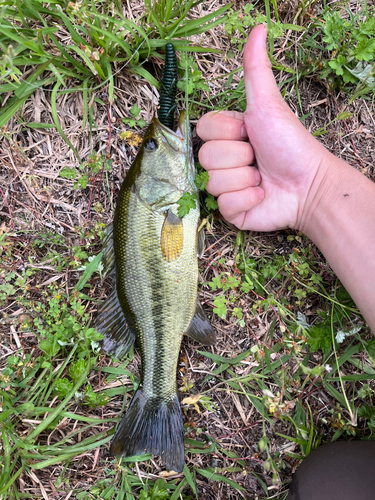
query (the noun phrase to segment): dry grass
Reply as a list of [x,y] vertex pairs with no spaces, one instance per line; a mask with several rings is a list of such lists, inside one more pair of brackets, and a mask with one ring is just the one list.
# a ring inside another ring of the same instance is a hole
[[[299,445],[275,434],[294,435],[295,429],[282,415],[293,415],[298,402],[308,421],[310,407],[315,442],[329,441],[340,424],[331,410],[336,408],[337,400],[326,388],[322,376],[307,380],[299,368],[303,360],[312,368],[325,360],[320,351],[310,354],[301,331],[291,331],[277,304],[265,309],[260,293],[234,294],[240,305],[245,319],[245,327],[241,328],[233,315],[223,320],[211,312],[218,293],[207,284],[222,272],[232,276],[239,275],[237,258],[240,250],[236,243],[237,231],[218,216],[208,232],[208,249],[200,263],[200,297],[217,333],[217,344],[206,351],[229,360],[248,351],[244,359],[213,376],[212,372],[223,364],[199,353],[200,347],[187,340],[183,342],[177,381],[181,389],[189,387],[185,394],[205,394],[217,405],[212,412],[198,404],[200,414],[193,405],[183,407],[188,439],[203,440],[205,448],[187,454],[186,462],[190,470],[219,467],[224,475],[245,488],[241,492],[226,484],[196,475],[197,492],[203,499],[285,498],[288,483],[300,460],[291,454],[300,452]],[[131,117],[130,109],[137,103],[147,123],[157,111],[157,91],[146,81],[125,69],[115,76],[114,92],[116,99],[111,105],[100,92],[91,95],[92,122],[83,123],[83,99],[80,93],[58,94],[57,107],[60,126],[83,160],[93,153],[112,159],[111,172],[91,173],[86,189],[73,189],[74,182],[58,175],[64,167],[80,169],[77,158],[55,128],[34,129],[23,124],[31,122],[53,125],[50,87],[38,89],[3,129],[0,141],[0,233],[6,235],[1,268],[0,284],[5,282],[5,270],[20,274],[31,263],[39,271],[27,279],[27,298],[48,303],[51,283],[70,297],[81,274],[76,267],[59,269],[55,263],[43,262],[43,251],[31,246],[38,235],[50,231],[63,235],[67,246],[99,245],[99,239],[89,240],[88,235],[98,223],[111,223],[117,193],[138,149],[131,140],[124,140],[120,133],[127,130],[121,119]],[[303,79],[298,85],[302,109],[298,103],[295,82],[283,83],[289,76],[284,70],[274,73],[289,104],[298,116],[307,115],[303,123],[312,133],[325,126],[344,110],[352,113],[348,119],[333,122],[319,139],[331,151],[374,180],[375,146],[375,126],[372,100],[362,96],[350,104],[349,96],[342,92],[331,92],[314,78]],[[75,499],[78,491],[88,491],[97,482],[108,477],[108,469],[114,471],[114,479],[121,475],[105,444],[66,461],[21,475],[17,480],[19,491],[27,498],[62,500]],[[111,379],[107,369],[119,365],[102,356],[87,378],[95,392],[121,388],[106,406],[92,409],[73,402],[67,411],[76,415],[106,421],[95,425],[64,415],[54,430],[46,429],[39,437],[39,445],[49,445],[64,440],[70,447],[96,435],[104,436],[113,426],[109,419],[118,418],[124,405],[122,387],[134,387],[129,375]],[[210,109],[218,103],[217,95],[224,92],[228,74],[241,66],[241,57],[231,45],[222,25],[198,37],[203,46],[220,49],[222,54],[194,56],[205,80],[210,83],[210,94],[203,92],[195,98]],[[11,354],[22,352],[35,357],[41,354],[34,330],[21,328],[30,312],[13,298],[4,302],[1,330],[0,364]],[[278,256],[288,256],[294,251],[298,254],[310,248],[310,243],[290,230],[269,234],[252,233],[245,236],[242,252],[259,262],[267,262]],[[287,308],[294,317],[301,311],[312,325],[318,320],[317,311],[327,310],[327,298],[309,292],[302,304],[297,304],[292,267],[290,273],[284,271],[281,277],[270,276],[264,283],[265,292]],[[338,288],[336,278],[316,248],[308,251],[311,266],[317,269],[331,294]],[[284,51],[298,50],[301,35],[288,31],[275,44],[274,57],[279,64],[291,64]],[[158,459],[134,465],[132,472],[140,485],[164,476]],[[265,402],[261,384],[280,398],[280,404],[273,413],[260,413],[254,405],[256,400]],[[108,280],[103,288],[98,277],[91,277],[90,299],[103,299],[111,284]],[[25,416],[15,430],[19,436],[26,436],[39,423]],[[225,3],[214,0],[193,9],[192,17],[199,17]],[[292,22],[296,12],[287,2],[281,3],[279,13],[285,23]],[[124,13],[135,20],[142,9],[141,3],[123,4]],[[162,66],[158,58],[148,61],[148,70],[159,80]],[[279,467],[278,480],[263,468],[270,456]],[[340,368],[342,376],[360,372],[346,358]],[[140,358],[137,350],[126,369],[139,374]],[[353,352],[352,357],[368,367],[366,373],[373,373],[370,363],[364,354]],[[230,87],[234,89],[243,75],[239,70],[234,76]],[[85,302],[86,313],[95,314],[95,302]],[[259,450],[258,444],[265,434],[269,439],[266,449]],[[86,252],[98,253],[99,246],[85,247]],[[345,381],[346,394],[353,389],[352,382]],[[193,112],[204,113],[203,106],[197,105]],[[49,403],[52,408],[59,402],[51,396]],[[55,359],[55,366],[61,366],[63,359]],[[234,50],[234,57],[228,57],[228,50]],[[268,487],[267,494],[258,478]],[[68,89],[75,83],[66,81]],[[184,478],[182,474],[168,479]],[[200,141],[195,137],[196,150]],[[276,382],[281,375],[282,385]],[[338,380],[333,385],[339,390]],[[5,253],[11,247],[11,256]]]

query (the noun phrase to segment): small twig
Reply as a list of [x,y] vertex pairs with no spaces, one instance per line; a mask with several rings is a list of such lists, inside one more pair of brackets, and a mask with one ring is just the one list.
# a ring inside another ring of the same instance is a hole
[[[111,134],[112,130],[111,127],[110,104],[108,100],[107,96],[104,92],[102,95],[107,107],[108,127],[108,135],[107,154],[107,158],[111,157],[110,156],[111,140]],[[86,222],[89,220],[89,216],[92,202],[93,195],[95,190],[96,183],[100,175],[101,177],[104,171],[105,163],[104,161],[103,164],[101,168],[95,177],[92,188],[90,192],[88,207],[87,211]]]
[[[272,304],[270,304],[270,307],[274,313],[278,320],[280,325],[283,325],[288,333],[291,335],[292,335],[290,331],[281,319],[279,315],[276,310]],[[251,294],[252,293],[259,299],[263,301],[267,300],[266,299],[258,294],[253,290],[251,290]]]
[[318,376],[312,381],[308,387],[304,388],[304,389],[298,397],[297,399],[300,399],[305,393],[307,397],[308,396],[312,393],[308,393],[307,395],[307,391],[317,382],[320,377]]
[[233,458],[225,456],[221,456],[214,453],[210,453],[215,457],[224,460],[238,461],[241,460],[252,460],[263,464],[266,462],[263,460],[257,459],[253,457],[249,456],[247,457],[243,457]]
[[[241,428],[234,432],[230,434],[223,436],[221,436],[213,439],[221,440],[226,439],[238,434],[238,433],[248,429],[249,428],[259,424],[262,423],[262,420],[258,421],[256,421],[242,428]],[[209,436],[212,437],[214,436]]]
[[311,248],[311,250],[317,261],[319,265],[322,270],[327,281],[330,283],[331,287],[334,287],[334,285],[332,281],[330,279],[326,271],[323,266],[321,261],[319,257],[315,251],[314,248]]
[[14,224],[12,215],[11,210],[9,205],[5,194],[1,188],[0,187],[0,191],[3,197],[4,201],[7,206],[9,213],[10,218],[13,230],[14,228],[15,230],[15,226]]
[[[353,147],[354,154],[355,154],[358,161],[361,165],[363,169],[365,169],[372,179],[373,180],[375,181],[375,177],[371,174],[366,166],[365,166],[360,157],[357,149],[353,139],[352,135],[350,135],[350,139]],[[343,120],[342,120],[346,128],[348,133],[350,134],[350,130],[345,119]],[[337,108],[339,111],[339,107],[336,99],[334,95],[333,94],[333,98],[335,102]]]
[[108,139],[107,152],[108,156],[110,154],[111,140],[111,123],[110,108],[110,104],[108,100],[107,96],[104,92],[103,94],[103,98],[106,104],[107,109],[108,127]]
[[[101,380],[102,366],[105,359],[106,355],[104,355],[100,363],[99,375],[99,379],[98,388],[100,392],[101,384]],[[102,415],[102,419],[104,419],[104,409],[102,405],[101,411]],[[102,429],[104,432],[104,423],[102,423]]]

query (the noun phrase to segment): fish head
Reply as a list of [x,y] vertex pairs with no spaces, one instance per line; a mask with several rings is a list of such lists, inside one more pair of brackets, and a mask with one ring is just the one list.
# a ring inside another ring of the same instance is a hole
[[180,199],[183,194],[187,192],[191,193],[195,190],[194,179],[195,171],[192,148],[189,123],[185,112],[181,112],[178,127],[176,131],[171,130],[154,117],[146,131],[140,151],[137,157],[137,164],[138,173],[135,183],[136,191],[143,202],[147,204],[152,210],[167,210]]

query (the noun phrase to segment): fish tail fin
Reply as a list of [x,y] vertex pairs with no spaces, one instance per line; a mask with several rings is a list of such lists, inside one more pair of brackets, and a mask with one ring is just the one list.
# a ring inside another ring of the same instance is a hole
[[166,468],[180,473],[184,466],[184,436],[181,409],[176,393],[167,401],[154,397],[147,398],[141,389],[138,389],[134,396],[126,413],[120,423],[113,439],[110,450],[112,454],[121,457],[139,455],[147,453],[160,456]]

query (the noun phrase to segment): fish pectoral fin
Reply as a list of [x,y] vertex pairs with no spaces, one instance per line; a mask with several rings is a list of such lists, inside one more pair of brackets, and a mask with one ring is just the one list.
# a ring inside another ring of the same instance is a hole
[[213,345],[216,341],[216,335],[203,309],[201,304],[197,298],[196,312],[185,334],[194,340],[204,345]]
[[125,354],[130,348],[134,342],[135,336],[128,326],[126,319],[118,299],[116,287],[109,297],[103,303],[94,321],[93,327],[100,333],[104,335],[102,349],[107,353],[119,358]]
[[182,219],[175,215],[168,209],[167,216],[162,227],[161,236],[161,248],[164,259],[169,262],[177,259],[180,255],[182,251],[183,247],[183,224]]
[[126,457],[150,453],[154,455],[159,455],[167,468],[176,472],[182,472],[184,465],[184,437],[183,424],[180,406],[176,393],[166,401],[159,398],[150,398],[139,388],[135,394],[126,412],[117,429],[110,448],[110,452],[117,457]]

